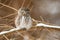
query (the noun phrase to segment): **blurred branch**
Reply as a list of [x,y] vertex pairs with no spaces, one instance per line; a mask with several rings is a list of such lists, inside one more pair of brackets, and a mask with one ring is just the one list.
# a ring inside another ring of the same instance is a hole
[[5,40],[10,40],[4,35],[3,36],[7,39]]
[[[60,28],[60,26],[57,26],[49,25],[42,23],[40,23],[35,26],[42,27],[40,26],[51,28]],[[6,31],[0,32],[0,36],[1,35],[8,33],[15,31],[20,30],[20,28],[14,28],[8,31]]]
[[30,5],[32,1],[32,0],[30,0],[27,6],[28,9]]
[[0,2],[0,4],[4,6],[12,9],[16,11],[18,10],[10,6],[4,4]]
[[0,32],[0,36],[1,35],[12,32],[19,30],[21,29],[19,28],[14,28],[8,31],[6,31]]
[[0,32],[1,35],[4,35],[5,38],[8,39],[4,34],[9,33],[14,31],[18,32],[16,33],[23,37],[23,36],[20,32],[16,31],[21,29],[17,28],[16,28],[12,26],[4,24],[0,24],[1,25],[3,25],[0,27],[4,26],[14,28],[8,31],[6,31]]
[[12,4],[14,0],[10,0],[9,4],[7,5],[11,5],[11,2]]
[[45,22],[42,16],[39,17],[41,18],[42,22]]
[[12,16],[13,15],[18,14],[16,13],[12,13],[14,14],[10,14],[6,16],[0,18],[1,19]]
[[[0,8],[4,7],[5,6],[0,6]],[[4,3],[6,3],[8,1],[6,0]],[[0,0],[0,1],[1,1],[2,0]]]
[[21,6],[21,8],[23,8],[25,1],[26,0],[23,0],[23,2]]
[[48,25],[49,24],[39,23],[35,26],[42,27],[40,26],[51,28],[60,28],[60,26]]
[[14,18],[10,20],[9,23],[10,24],[14,23],[14,19],[16,18]]
[[32,10],[33,6],[30,8],[30,12]]

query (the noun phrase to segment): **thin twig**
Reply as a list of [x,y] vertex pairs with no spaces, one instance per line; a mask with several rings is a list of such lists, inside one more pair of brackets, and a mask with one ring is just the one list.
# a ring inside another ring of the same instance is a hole
[[27,6],[28,9],[30,5],[32,1],[32,0],[30,0]]
[[40,23],[42,21],[38,21],[32,18],[32,22],[33,21],[36,23]]
[[18,35],[19,35],[24,38],[24,36],[20,33],[17,31],[16,31]]
[[14,19],[16,18],[14,18],[9,21],[10,22],[14,21]]
[[21,8],[23,8],[25,1],[26,0],[23,0],[23,2],[21,6]]
[[30,12],[33,8],[33,5],[30,9]]
[[0,3],[0,4],[4,6],[12,9],[16,11],[18,10],[10,6],[6,5],[2,3]]
[[14,15],[18,13],[14,13],[9,15],[8,15],[0,18],[1,19],[9,17]]
[[45,22],[42,16],[39,17],[41,18],[42,22]]
[[[8,1],[6,0],[4,3],[6,3]],[[1,6],[0,8],[4,7],[5,6]]]
[[4,34],[3,36],[8,40],[9,40]]
[[8,5],[10,5],[12,3],[13,3],[14,0],[10,0],[10,1]]

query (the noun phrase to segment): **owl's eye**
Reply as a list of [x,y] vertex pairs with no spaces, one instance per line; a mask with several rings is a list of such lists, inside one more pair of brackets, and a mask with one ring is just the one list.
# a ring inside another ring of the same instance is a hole
[[24,13],[22,10],[21,13]]
[[25,12],[20,12],[23,13]]

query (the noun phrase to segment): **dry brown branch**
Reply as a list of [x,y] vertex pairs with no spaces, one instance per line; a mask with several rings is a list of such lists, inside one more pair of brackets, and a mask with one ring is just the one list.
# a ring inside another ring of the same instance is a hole
[[32,1],[32,0],[30,0],[27,6],[28,9],[30,5]]
[[[6,0],[4,3],[6,3],[8,1]],[[1,6],[0,8],[4,7],[5,6]],[[0,0],[0,1],[1,1],[2,0]]]
[[32,10],[33,6],[30,8],[30,12]]
[[9,21],[10,22],[14,21],[14,19],[16,18],[14,18]]
[[12,1],[14,0],[11,0],[8,5],[9,5],[14,2]]
[[23,0],[23,2],[21,6],[22,9],[26,0]]
[[42,22],[45,22],[42,16],[39,17],[41,18]]
[[9,17],[17,14],[18,13],[12,13],[14,14],[10,14],[6,16],[0,18],[1,19]]
[[[24,38],[24,37],[20,32],[16,31],[18,35],[19,35]],[[12,28],[14,28],[13,26]]]
[[0,2],[0,4],[4,6],[14,10],[17,11],[16,9],[10,6],[4,4]]
[[5,40],[10,40],[4,35],[3,36],[7,39]]

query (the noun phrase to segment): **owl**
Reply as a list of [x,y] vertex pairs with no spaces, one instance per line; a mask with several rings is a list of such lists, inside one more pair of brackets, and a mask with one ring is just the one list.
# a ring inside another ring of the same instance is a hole
[[32,18],[30,16],[30,12],[28,8],[21,8],[18,10],[18,14],[15,20],[15,24],[17,28],[24,29],[25,28],[26,29],[30,29],[32,26]]

